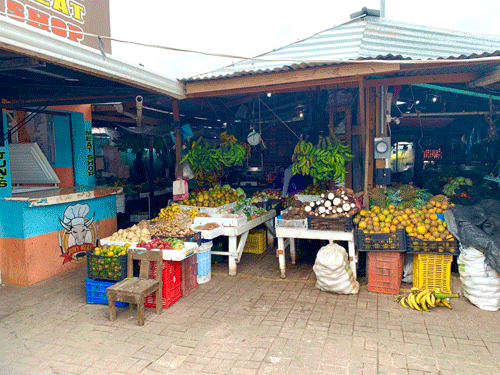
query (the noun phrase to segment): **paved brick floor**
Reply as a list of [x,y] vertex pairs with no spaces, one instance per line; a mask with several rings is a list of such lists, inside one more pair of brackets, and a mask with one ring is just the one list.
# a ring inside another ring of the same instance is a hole
[[80,269],[26,288],[7,286],[0,287],[0,374],[83,374],[88,375],[147,374],[301,374],[500,374],[500,313],[481,311],[463,299],[453,301],[453,310],[438,308],[427,314],[401,308],[392,296],[370,293],[363,287],[358,295],[338,295],[321,292],[315,287],[311,263],[299,261],[296,267],[287,262],[287,279],[280,280],[276,257],[269,251],[263,255],[244,254],[236,277],[227,276],[227,263],[214,264],[212,279],[190,295],[182,298],[159,316],[147,308],[145,327],[137,326],[136,312],[119,308],[116,322],[109,322],[106,306],[85,304],[85,268]]

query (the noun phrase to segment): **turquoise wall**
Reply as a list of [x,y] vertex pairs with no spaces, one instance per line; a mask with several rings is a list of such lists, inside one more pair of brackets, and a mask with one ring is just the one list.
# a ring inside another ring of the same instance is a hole
[[0,200],[0,212],[9,212],[8,216],[4,215],[0,215],[0,237],[15,238],[28,238],[39,235],[56,231],[63,229],[59,219],[63,220],[65,211],[67,207],[77,204],[88,204],[89,208],[89,212],[85,217],[89,219],[95,214],[95,221],[103,220],[116,217],[116,195],[110,195],[102,197],[74,202],[65,203],[43,206],[31,206],[26,202]]
[[72,116],[72,125],[74,148],[74,164],[75,186],[95,186],[95,181],[94,156],[92,137],[92,121],[84,120],[83,113],[75,113]]
[[71,141],[70,122],[70,118],[67,116],[58,116],[54,116],[54,117],[56,158],[56,163],[51,165],[52,167],[59,168],[73,168],[73,159]]

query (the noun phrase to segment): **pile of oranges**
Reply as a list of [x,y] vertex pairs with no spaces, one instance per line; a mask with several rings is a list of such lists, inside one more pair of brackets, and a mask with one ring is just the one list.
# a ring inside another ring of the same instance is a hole
[[453,237],[447,228],[444,220],[438,218],[437,214],[441,214],[452,205],[447,202],[441,202],[431,199],[428,203],[418,209],[414,208],[399,208],[391,204],[387,208],[373,207],[370,211],[366,210],[362,210],[357,214],[353,220],[354,224],[360,229],[367,233],[394,233],[399,229],[404,229],[408,235],[424,240],[433,241],[442,241]]

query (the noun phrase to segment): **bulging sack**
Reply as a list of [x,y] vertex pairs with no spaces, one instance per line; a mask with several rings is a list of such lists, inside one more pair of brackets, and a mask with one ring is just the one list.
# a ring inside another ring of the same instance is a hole
[[322,247],[318,252],[313,269],[317,277],[316,287],[323,291],[332,292],[342,294],[357,294],[359,290],[359,284],[355,279],[349,264],[347,252],[344,248],[337,244],[331,241],[328,245]]
[[498,273],[486,263],[484,254],[478,250],[472,247],[462,247],[457,262],[464,296],[473,304],[481,309],[489,311],[497,311],[500,307],[500,277]]

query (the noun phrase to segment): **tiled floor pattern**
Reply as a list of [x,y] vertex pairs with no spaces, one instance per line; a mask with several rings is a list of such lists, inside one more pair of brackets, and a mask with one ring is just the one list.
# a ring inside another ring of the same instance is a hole
[[427,314],[401,308],[392,296],[370,293],[363,287],[358,295],[339,295],[322,292],[315,288],[315,277],[310,263],[287,264],[287,279],[280,280],[277,260],[271,250],[262,255],[244,254],[236,277],[227,277],[227,263],[213,265],[213,279],[188,296],[182,298],[160,315],[156,315],[153,309],[146,309],[146,325],[139,328],[135,311],[119,308],[117,320],[110,323],[106,306],[85,304],[85,268],[80,269],[26,288],[9,286],[0,286],[0,374],[75,374],[98,375],[137,374],[236,374],[240,375],[371,374],[500,374],[500,312],[481,311],[462,298],[452,301],[453,309],[437,308]]

